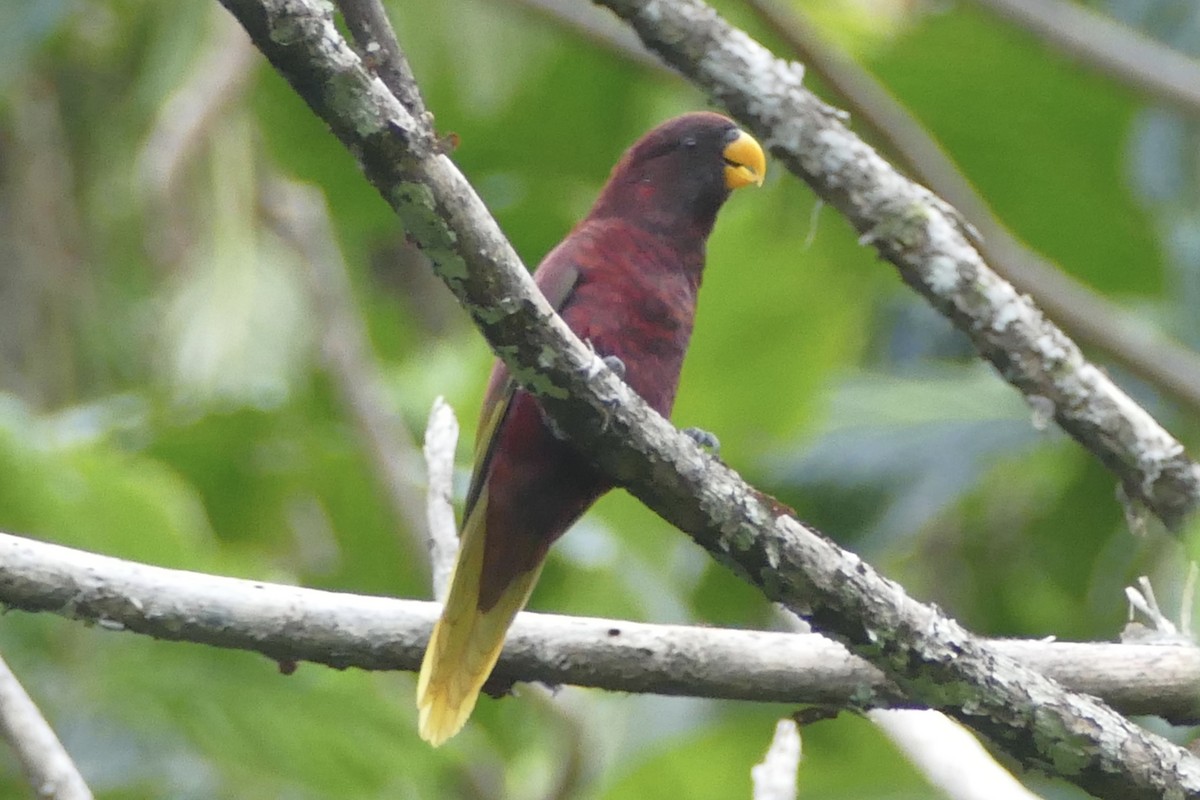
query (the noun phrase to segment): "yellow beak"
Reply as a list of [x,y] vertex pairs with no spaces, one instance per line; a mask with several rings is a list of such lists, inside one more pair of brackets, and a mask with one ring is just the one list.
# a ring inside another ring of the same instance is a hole
[[766,164],[765,155],[759,143],[751,136],[744,132],[739,132],[739,136],[724,149],[723,156],[726,165],[724,170],[725,186],[731,190],[750,185],[761,186],[765,176]]

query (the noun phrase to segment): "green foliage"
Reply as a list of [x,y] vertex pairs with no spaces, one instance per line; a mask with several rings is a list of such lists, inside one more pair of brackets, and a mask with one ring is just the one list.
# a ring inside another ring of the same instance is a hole
[[[168,101],[196,79],[197,60],[228,27],[216,2],[0,3],[0,354],[0,529],[140,561],[350,591],[421,596],[428,590],[361,440],[319,353],[318,315],[296,253],[264,212],[262,191],[276,173],[317,185],[324,193],[394,414],[418,438],[433,397],[445,394],[462,418],[464,471],[489,360],[486,345],[406,243],[398,222],[330,133],[264,64],[220,105],[164,189],[145,168]],[[817,207],[807,188],[773,164],[765,188],[733,197],[713,234],[695,337],[674,418],[717,433],[723,459],[909,588],[986,634],[1113,638],[1125,612],[1121,588],[1147,572],[1169,599],[1183,577],[1181,552],[1156,532],[1142,541],[1129,536],[1111,476],[1062,434],[1034,430],[1031,411],[828,210]],[[793,709],[565,690],[551,701],[528,689],[520,699],[484,700],[467,732],[437,752],[416,739],[410,677],[302,667],[288,677],[261,656],[145,640],[50,618],[11,614],[0,620],[0,649],[44,707],[103,800],[168,797],[547,797],[566,771],[575,798],[749,797],[749,769],[765,752],[775,719]],[[968,4],[918,12],[902,2],[871,14],[852,1],[820,4],[815,17],[924,122],[1012,231],[1100,292],[1194,336],[1195,243],[1192,128],[1108,80],[1089,74]],[[698,92],[514,4],[452,0],[390,4],[395,23],[442,133],[458,135],[454,153],[531,269],[586,209],[623,148],[658,119],[705,104]],[[778,627],[776,612],[755,592],[626,494],[609,495],[554,551],[532,603],[536,609],[654,621]],[[930,789],[867,721],[847,717],[806,729],[802,797],[929,797]],[[1123,380],[1187,441],[1196,426],[1144,387]],[[0,796],[24,796],[14,763],[0,755]]]

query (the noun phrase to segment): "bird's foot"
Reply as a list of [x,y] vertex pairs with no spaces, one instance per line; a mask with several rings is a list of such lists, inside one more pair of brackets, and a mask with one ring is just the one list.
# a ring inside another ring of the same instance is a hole
[[719,455],[720,447],[720,442],[717,436],[710,432],[697,427],[689,427],[681,431],[699,446],[709,451],[715,456]]
[[[604,355],[601,360],[619,379],[624,380],[626,372],[626,366],[624,362],[616,356],[610,355]],[[609,399],[604,404],[605,409],[601,428],[602,432],[607,431],[610,425],[612,417],[618,406],[616,399]]]
[[619,378],[624,379],[626,372],[626,367],[624,363],[620,358],[610,355],[602,356],[602,360],[606,366],[616,374]]
[[[601,361],[620,378],[624,378],[626,370],[624,362],[616,356],[612,355],[604,355],[600,354],[592,340],[588,337],[583,340],[587,348],[600,357]],[[589,378],[594,376],[595,372],[590,372]]]

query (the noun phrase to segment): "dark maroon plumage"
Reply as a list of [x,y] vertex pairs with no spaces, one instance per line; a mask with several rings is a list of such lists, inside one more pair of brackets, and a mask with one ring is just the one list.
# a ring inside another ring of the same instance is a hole
[[[618,163],[588,216],[541,262],[534,279],[572,330],[602,355],[621,359],[626,383],[660,414],[670,415],[692,327],[705,256],[705,243],[719,209],[734,187],[760,182],[765,165],[761,148],[724,116],[696,112],[665,122],[633,145]],[[468,616],[476,627],[503,622],[479,684],[490,670],[510,619],[524,603],[550,546],[612,483],[567,443],[556,438],[545,423],[536,399],[512,384],[506,366],[496,362],[484,401],[473,477],[465,508],[462,551],[443,622],[449,633],[436,634],[422,671],[418,703],[422,710],[422,735],[436,743],[459,729],[475,700],[454,700],[457,690],[444,689],[458,677],[447,662],[459,644],[470,654],[469,635],[458,628]]]

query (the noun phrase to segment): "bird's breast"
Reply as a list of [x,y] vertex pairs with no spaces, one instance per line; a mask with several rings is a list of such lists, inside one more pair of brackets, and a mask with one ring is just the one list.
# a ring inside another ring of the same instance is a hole
[[634,249],[631,257],[582,274],[571,303],[564,310],[564,320],[583,338],[589,341],[599,354],[618,357],[625,365],[624,381],[658,412],[667,415],[672,407],[684,358],[693,327],[699,272],[693,265],[679,262],[680,253],[663,253],[660,248],[644,245]]

